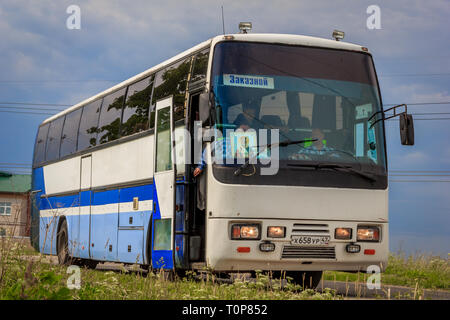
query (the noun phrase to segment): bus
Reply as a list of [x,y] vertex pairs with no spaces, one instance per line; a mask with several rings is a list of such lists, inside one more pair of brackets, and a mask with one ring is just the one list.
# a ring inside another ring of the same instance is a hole
[[[387,265],[389,237],[388,200],[388,177],[384,120],[399,116],[402,145],[414,144],[412,120],[404,104],[384,111],[372,55],[366,47],[341,41],[297,35],[244,33],[216,36],[45,120],[39,126],[34,147],[32,183],[31,243],[40,253],[57,256],[60,264],[78,263],[93,267],[105,261],[140,265],[169,272],[209,269],[221,273],[266,271],[291,276],[297,284],[316,287],[324,270],[365,271],[374,264],[382,271]],[[204,163],[202,174],[194,176],[195,169]]]

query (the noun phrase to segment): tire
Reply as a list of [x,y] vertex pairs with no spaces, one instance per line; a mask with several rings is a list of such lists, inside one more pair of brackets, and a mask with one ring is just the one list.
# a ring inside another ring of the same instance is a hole
[[98,261],[87,259],[76,259],[72,262],[75,264],[81,267],[85,267],[90,269],[94,269],[97,267],[98,263]]
[[58,263],[61,265],[68,265],[70,259],[68,247],[68,238],[67,223],[65,219],[61,224],[61,225],[57,234],[57,251]]
[[289,277],[293,278],[293,282],[298,285],[300,285],[302,289],[314,289],[317,287],[321,280],[322,276],[322,271],[288,271],[290,272],[286,272],[286,276]]

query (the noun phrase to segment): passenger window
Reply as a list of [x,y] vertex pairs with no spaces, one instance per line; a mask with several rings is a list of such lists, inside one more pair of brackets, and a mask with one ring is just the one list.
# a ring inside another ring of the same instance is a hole
[[45,150],[48,131],[50,123],[46,123],[39,128],[34,150],[34,159],[33,164],[36,166],[45,160]]
[[171,140],[170,119],[170,109],[171,108],[168,107],[158,110],[157,121],[156,148],[156,172],[171,170],[172,168],[171,150],[172,144]]
[[149,112],[150,100],[154,77],[153,75],[129,86],[123,113],[122,126],[122,135],[126,136],[149,129]]
[[191,82],[195,82],[203,80],[206,80],[206,76],[208,64],[209,53],[210,49],[209,48],[205,50],[204,50],[196,55],[193,67],[193,69],[191,77]]
[[79,130],[78,135],[78,140],[77,151],[84,150],[96,146],[97,128],[102,98],[83,107]]
[[191,60],[191,56],[181,61],[158,72],[155,81],[155,87],[152,99],[152,106],[155,105],[157,100],[173,95],[173,105],[174,121],[184,119],[184,106],[188,75],[190,70]]
[[101,109],[100,117],[98,127],[97,143],[98,145],[112,141],[116,140],[121,136],[119,131],[120,127],[122,108],[124,103],[125,95],[125,88],[119,90],[104,97]]
[[63,116],[51,122],[47,139],[46,150],[46,161],[50,161],[55,160],[59,158],[60,143],[61,139],[61,134],[64,122],[65,117]]
[[61,139],[60,157],[64,157],[64,156],[72,154],[76,152],[78,131],[78,127],[79,127],[82,110],[82,107],[66,115],[66,119],[65,121]]

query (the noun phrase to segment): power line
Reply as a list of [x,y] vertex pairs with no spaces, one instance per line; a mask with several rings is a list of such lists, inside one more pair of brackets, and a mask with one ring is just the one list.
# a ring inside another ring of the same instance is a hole
[[431,76],[449,76],[450,74],[450,73],[418,73],[416,74],[392,74],[378,75],[378,77],[413,77],[418,76],[416,77]]
[[[450,118],[414,118],[414,121],[418,121],[433,120],[431,121],[440,120],[450,120]],[[384,121],[397,121],[399,120],[391,119],[389,119],[387,120]]]
[[[450,104],[450,101],[445,101],[441,102],[423,102],[407,103],[403,103],[409,106],[411,105],[415,106],[424,105],[443,105]],[[398,103],[396,104],[383,104],[383,106],[390,106],[401,105]]]
[[26,111],[22,112],[16,111],[4,110],[0,110],[1,113],[9,113],[26,114],[43,115],[54,115],[57,113],[44,113],[32,112]]
[[0,80],[0,83],[28,83],[32,84],[49,83],[73,83],[94,82],[119,82],[122,80],[113,80],[93,79],[91,80]]
[[21,105],[26,105],[43,106],[72,106],[72,104],[62,104],[44,103],[36,103],[18,102],[0,102],[0,104]]
[[413,183],[443,183],[441,182],[446,183],[450,182],[450,180],[389,180],[389,182],[397,182],[406,183],[404,182]]
[[64,111],[65,109],[46,108],[28,107],[12,106],[8,106],[0,105],[0,108],[7,109],[27,110],[39,111],[41,110],[44,111]]
[[390,172],[418,172],[427,173],[431,173],[435,172],[436,173],[450,173],[450,171],[448,170],[397,170],[391,169]]

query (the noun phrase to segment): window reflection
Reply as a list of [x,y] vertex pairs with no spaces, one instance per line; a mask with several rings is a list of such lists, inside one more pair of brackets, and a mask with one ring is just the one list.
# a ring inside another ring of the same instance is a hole
[[156,73],[155,87],[152,99],[152,106],[155,105],[157,100],[173,95],[173,103],[174,121],[184,119],[184,105],[188,74],[189,74],[191,61],[191,57],[190,57]]
[[98,129],[97,144],[101,144],[118,139],[120,136],[120,125],[122,109],[124,103],[125,93],[126,88],[122,89],[110,94],[104,98],[102,105]]
[[97,129],[98,122],[102,100],[103,99],[99,99],[83,107],[83,109],[79,128],[78,139],[77,151],[80,151],[92,147],[96,145]]
[[129,87],[123,113],[122,128],[122,135],[126,136],[149,129],[149,113],[150,99],[154,78],[154,74],[134,84]]

